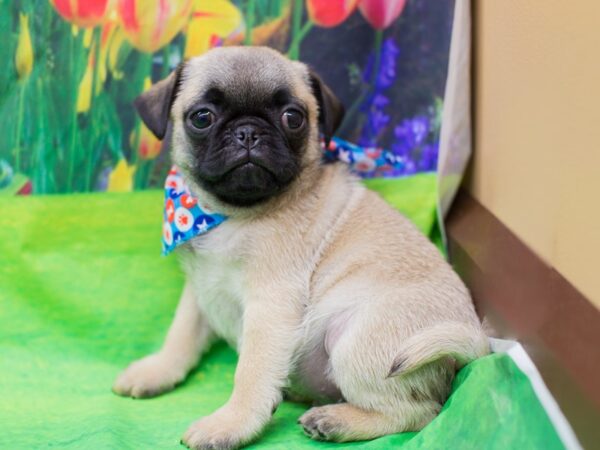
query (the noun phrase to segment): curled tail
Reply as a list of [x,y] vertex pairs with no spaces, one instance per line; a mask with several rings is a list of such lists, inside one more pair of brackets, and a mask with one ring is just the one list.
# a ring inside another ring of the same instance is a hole
[[399,351],[392,364],[388,377],[391,377],[407,373],[423,365],[444,357],[451,357],[455,359],[458,368],[459,368],[476,359],[489,353],[489,343],[488,338],[480,327],[456,322],[447,322],[420,330],[403,342]]

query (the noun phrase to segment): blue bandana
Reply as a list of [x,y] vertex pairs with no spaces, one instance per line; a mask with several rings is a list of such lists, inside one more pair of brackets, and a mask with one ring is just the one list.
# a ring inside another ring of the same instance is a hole
[[[164,218],[162,238],[162,255],[167,255],[179,245],[199,235],[206,233],[226,220],[228,216],[212,211],[199,199],[193,196],[183,180],[182,176],[177,167],[173,166],[168,175],[165,182],[165,195]],[[363,148],[338,138],[333,138],[327,147],[322,141],[323,159],[325,163],[340,161],[347,163],[354,172],[364,178],[382,177],[393,175],[403,171],[405,166],[405,159],[389,151],[378,148]]]
[[174,165],[168,175],[165,182],[165,203],[163,217],[162,254],[167,255],[179,245],[194,237],[205,233],[217,226],[228,218],[224,215],[210,211],[208,206],[201,204],[197,198],[193,196],[184,182],[181,174]]

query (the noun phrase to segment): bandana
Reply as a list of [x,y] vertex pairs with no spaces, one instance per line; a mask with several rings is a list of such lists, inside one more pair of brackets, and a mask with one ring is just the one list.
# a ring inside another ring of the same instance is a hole
[[[165,201],[163,217],[162,254],[166,255],[173,251],[177,246],[195,237],[206,233],[227,220],[227,216],[211,210],[202,200],[194,196],[186,185],[180,172],[174,165],[169,172],[165,182]],[[394,175],[404,170],[405,166],[405,159],[389,151],[374,147],[361,147],[338,138],[333,138],[327,146],[321,141],[324,163],[329,163],[341,161],[349,165],[352,171],[364,178]]]

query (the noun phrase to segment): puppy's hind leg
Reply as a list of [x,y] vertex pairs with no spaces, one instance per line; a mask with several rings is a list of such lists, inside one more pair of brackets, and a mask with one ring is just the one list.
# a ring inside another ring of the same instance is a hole
[[202,352],[208,345],[212,332],[198,308],[190,283],[188,281],[185,286],[173,321],[171,325],[161,350],[132,363],[117,378],[113,386],[113,391],[119,395],[137,398],[153,397],[173,389],[175,385],[183,380],[191,369],[197,365]]
[[343,442],[371,439],[394,433],[420,430],[437,415],[449,392],[454,372],[454,362],[447,358],[442,358],[419,367],[401,376],[389,377],[391,364],[396,354],[395,345],[390,345],[390,341],[399,341],[391,330],[389,321],[385,318],[380,321],[366,320],[363,314],[358,314],[355,320],[348,321],[343,332],[339,333],[335,344],[330,347],[330,377],[340,389],[346,402],[312,408],[298,420],[308,435],[314,439]]
[[[362,371],[362,376],[357,376],[353,382],[346,377],[334,377],[339,386],[347,402],[311,408],[298,420],[307,435],[314,439],[341,442],[374,439],[385,435],[409,431],[418,431],[436,417],[448,393],[454,371],[450,361],[440,361],[421,368],[403,377],[385,378],[385,376],[369,378],[368,372],[356,364],[355,368]],[[351,365],[337,368],[345,371],[346,376],[352,369]]]
[[[299,420],[306,434],[313,439],[339,442],[368,440],[399,432],[420,429],[426,424],[433,419],[439,410],[440,406],[434,402],[415,403],[411,404],[407,402],[405,405],[400,405],[394,414],[388,414],[374,410],[369,410],[347,403],[334,404],[311,408]],[[416,416],[421,417],[422,423],[415,424],[410,420]]]

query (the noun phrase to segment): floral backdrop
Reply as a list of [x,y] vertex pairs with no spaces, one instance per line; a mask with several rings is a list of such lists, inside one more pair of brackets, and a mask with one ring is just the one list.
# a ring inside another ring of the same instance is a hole
[[454,1],[402,0],[24,0],[0,3],[0,113],[4,138],[0,142],[0,195],[83,192],[88,191],[122,191],[161,187],[170,164],[168,154],[139,120],[132,107],[133,98],[166,75],[183,59],[202,54],[212,47],[224,45],[268,45],[312,65],[345,103],[348,113],[337,135],[372,152],[388,151],[404,164],[384,176],[407,176],[436,169],[444,91],[446,80]]

